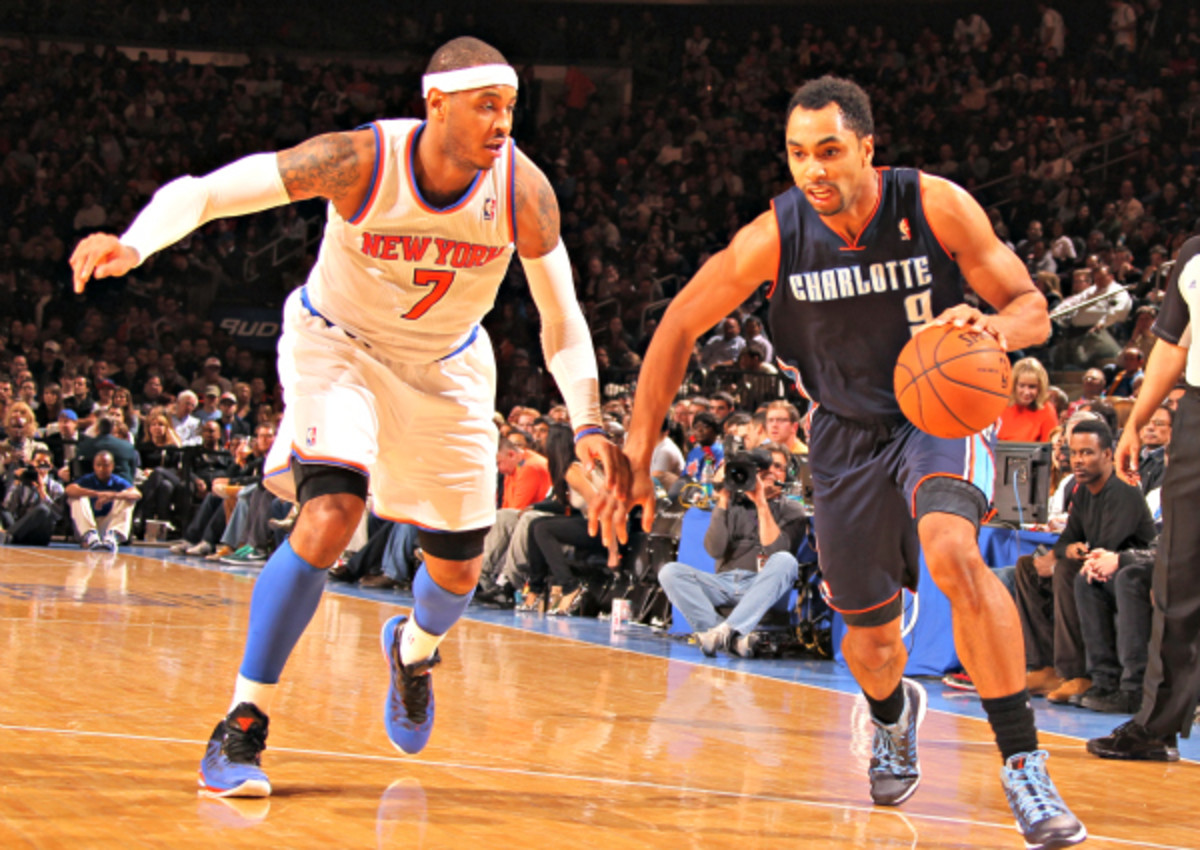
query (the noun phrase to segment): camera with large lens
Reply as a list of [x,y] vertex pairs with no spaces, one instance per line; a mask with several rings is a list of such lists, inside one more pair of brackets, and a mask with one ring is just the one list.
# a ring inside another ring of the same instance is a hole
[[17,477],[23,483],[30,486],[36,486],[38,478],[38,474],[37,469],[31,466],[26,466],[21,469]]
[[737,438],[731,438],[726,441],[726,448],[724,464],[724,486],[731,499],[740,494],[751,492],[756,488],[759,473],[770,469],[773,460],[770,452],[763,449],[746,450],[741,440]]

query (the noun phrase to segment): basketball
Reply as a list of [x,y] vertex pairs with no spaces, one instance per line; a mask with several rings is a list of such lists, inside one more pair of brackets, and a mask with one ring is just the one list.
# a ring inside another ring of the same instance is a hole
[[894,390],[901,409],[907,418],[922,431],[941,438],[960,438],[976,433],[993,424],[1009,403],[1011,384],[1011,366],[1006,353],[991,335],[969,329],[946,326],[928,328],[916,334],[901,351],[894,372]]

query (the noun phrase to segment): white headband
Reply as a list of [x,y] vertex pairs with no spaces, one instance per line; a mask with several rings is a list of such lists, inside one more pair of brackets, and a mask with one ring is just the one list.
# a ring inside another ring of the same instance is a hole
[[497,85],[507,85],[518,88],[518,78],[514,69],[508,64],[488,64],[440,72],[423,74],[423,96],[428,97],[430,92],[435,88],[446,93],[468,90]]

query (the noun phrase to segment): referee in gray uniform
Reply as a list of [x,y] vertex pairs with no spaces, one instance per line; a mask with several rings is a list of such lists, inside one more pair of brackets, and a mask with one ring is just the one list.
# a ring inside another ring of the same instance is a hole
[[1136,716],[1106,736],[1088,741],[1087,751],[1103,758],[1167,761],[1178,761],[1177,734],[1189,735],[1200,686],[1200,524],[1194,516],[1200,501],[1200,348],[1192,346],[1192,314],[1200,311],[1200,235],[1185,241],[1168,283],[1164,304],[1152,331],[1159,337],[1146,368],[1143,384],[1116,451],[1115,464],[1121,478],[1136,484],[1139,437],[1142,428],[1182,375],[1189,388],[1179,402],[1162,490],[1162,509],[1164,524],[1153,574],[1154,608],[1142,707]]

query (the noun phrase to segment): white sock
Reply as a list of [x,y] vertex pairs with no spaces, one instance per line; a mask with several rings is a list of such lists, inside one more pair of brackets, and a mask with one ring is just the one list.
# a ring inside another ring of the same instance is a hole
[[234,694],[229,710],[231,711],[238,705],[244,702],[252,703],[261,711],[269,717],[271,712],[271,706],[277,685],[257,682],[248,679],[239,674],[236,681]]
[[404,626],[400,638],[401,660],[406,667],[431,657],[446,635],[433,635],[420,628],[415,622],[415,618],[410,616]]

